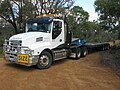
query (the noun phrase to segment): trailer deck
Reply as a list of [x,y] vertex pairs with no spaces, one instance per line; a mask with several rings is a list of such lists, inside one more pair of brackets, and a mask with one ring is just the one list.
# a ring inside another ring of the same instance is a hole
[[73,38],[72,40],[72,44],[75,45],[82,45],[86,46],[88,50],[106,50],[110,48],[110,44],[106,42],[101,43],[93,42],[86,42],[86,40],[77,38]]

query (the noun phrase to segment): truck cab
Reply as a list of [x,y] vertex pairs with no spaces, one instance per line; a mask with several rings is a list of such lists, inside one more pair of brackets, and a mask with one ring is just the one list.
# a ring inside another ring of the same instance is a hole
[[[5,58],[6,61],[11,63],[15,63],[27,66],[37,65],[36,66],[41,69],[49,68],[53,62],[54,61],[59,60],[64,58],[73,57],[77,59],[79,59],[82,54],[81,53],[81,47],[84,45],[72,45],[71,42],[72,39],[71,35],[72,35],[70,31],[69,32],[67,24],[64,20],[51,16],[44,16],[40,17],[34,18],[28,20],[26,23],[26,32],[24,33],[18,34],[11,37],[10,38],[9,40],[5,40],[4,46]],[[87,52],[83,54],[87,54]]]

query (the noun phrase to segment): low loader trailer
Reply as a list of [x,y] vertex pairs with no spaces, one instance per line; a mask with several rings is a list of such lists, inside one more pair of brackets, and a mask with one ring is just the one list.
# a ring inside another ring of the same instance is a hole
[[86,43],[87,48],[93,50],[98,50],[102,51],[110,49],[110,44],[106,42],[104,43],[99,43],[95,42],[93,43]]
[[88,54],[88,49],[89,47],[84,40],[76,39],[72,39],[72,35],[71,31],[68,30],[68,24],[64,20],[57,18],[53,16],[43,16],[39,17],[30,19],[26,22],[26,32],[24,33],[13,35],[9,40],[5,40],[4,47],[5,56],[5,60],[6,62],[19,64],[27,66],[31,66],[35,65],[40,69],[45,69],[50,67],[54,61],[63,59],[71,57],[75,59],[80,59],[81,56],[84,57]]

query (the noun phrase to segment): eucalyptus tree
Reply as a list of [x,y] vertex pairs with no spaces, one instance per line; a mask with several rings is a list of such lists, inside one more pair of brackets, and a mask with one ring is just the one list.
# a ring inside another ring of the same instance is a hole
[[12,24],[12,25],[14,28],[15,33],[19,33],[20,29],[24,27],[24,24],[27,19],[35,17],[40,14],[53,13],[61,13],[64,9],[65,8],[69,8],[73,5],[74,1],[75,0],[3,0],[2,2],[1,0],[0,7],[0,17],[2,18],[11,24]]
[[34,2],[34,4],[36,8],[36,14],[50,13],[57,13],[55,14],[62,13],[63,12],[65,8],[70,8],[72,5],[73,7],[73,5],[75,1],[76,0],[33,0]]
[[67,16],[67,21],[69,25],[70,28],[68,29],[71,29],[73,32],[73,36],[76,37],[80,37],[80,32],[85,30],[84,25],[85,27],[85,23],[88,21],[89,15],[90,14],[86,11],[82,9],[84,8],[77,6],[73,6],[75,7],[71,8],[69,14]]
[[33,6],[32,8],[32,3],[30,2],[26,2],[22,0],[5,0],[1,2],[0,9],[0,17],[2,18],[11,24],[12,24],[12,25],[14,28],[14,32],[16,33],[20,32],[19,31],[23,26],[23,24],[25,21],[27,19],[34,16],[34,13],[33,13],[35,9],[34,8]]
[[112,29],[110,30],[115,29],[116,29],[120,27],[120,0],[96,0],[94,6],[95,4],[95,9],[98,14],[100,17],[99,19],[102,24],[105,25],[106,29]]

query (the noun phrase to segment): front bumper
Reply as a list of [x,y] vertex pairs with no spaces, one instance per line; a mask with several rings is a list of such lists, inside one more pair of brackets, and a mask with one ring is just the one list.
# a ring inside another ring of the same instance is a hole
[[[3,46],[5,56],[4,57],[6,62],[13,63],[21,64],[22,65],[29,66],[36,65],[38,62],[39,55],[34,55],[32,54],[34,51],[30,49],[31,48],[24,46],[20,46],[22,45],[19,41],[7,40],[6,39],[4,46],[3,44],[4,48]],[[18,56],[19,58],[19,54],[22,54],[20,55],[24,54],[28,55],[27,63],[21,62],[19,62],[18,58],[19,60]]]
[[22,63],[18,62],[18,56],[13,56],[5,54],[5,57],[4,58],[7,63],[14,63],[26,66],[32,66],[37,64],[38,62],[38,60],[39,56],[29,56],[29,58],[28,63]]

